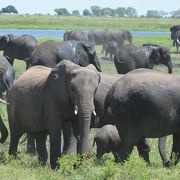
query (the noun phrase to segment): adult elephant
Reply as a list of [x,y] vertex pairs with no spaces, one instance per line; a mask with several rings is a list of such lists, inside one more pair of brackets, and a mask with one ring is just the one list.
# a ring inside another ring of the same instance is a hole
[[174,40],[174,36],[176,32],[176,31],[180,30],[180,25],[175,25],[170,28],[171,35],[171,39]]
[[0,50],[3,50],[4,52],[3,54],[7,59],[10,63],[12,66],[15,58],[20,60],[24,60],[26,63],[26,69],[28,69],[30,65],[30,59],[34,52],[37,45],[37,41],[34,37],[30,35],[26,35],[18,36],[11,34],[6,35],[0,36]]
[[[7,103],[8,99],[9,92],[11,91],[13,84],[13,83],[15,76],[15,72],[12,66],[11,65],[4,56],[1,56],[0,59],[0,101],[3,103]],[[6,96],[3,97],[3,92],[7,91]]]
[[46,162],[47,158],[47,153],[45,145],[46,137],[48,132],[50,139],[50,160],[51,168],[54,169],[58,166],[57,161],[58,157],[61,156],[61,130],[65,121],[71,121],[72,123],[73,131],[78,133],[80,138],[79,151],[80,154],[85,154],[88,152],[89,140],[89,133],[91,117],[95,110],[93,101],[95,92],[100,82],[100,78],[97,71],[94,66],[90,65],[87,67],[81,67],[69,61],[64,60],[51,69],[43,66],[36,66],[30,68],[22,74],[15,83],[10,94],[10,105],[7,107],[10,131],[11,135],[10,140],[9,154],[15,155],[17,151],[18,142],[23,133],[34,133],[37,141],[37,149],[40,161]]
[[108,93],[106,97],[105,104],[105,112],[108,107],[110,107],[114,118],[115,118],[117,128],[122,141],[118,154],[121,161],[126,160],[131,153],[134,145],[143,137],[148,138],[156,138],[166,136],[172,134],[173,136],[173,145],[172,149],[171,160],[176,154],[175,164],[179,161],[180,155],[180,122],[179,118],[180,100],[180,77],[161,73],[156,71],[144,69],[138,69],[130,72],[114,84]]
[[62,42],[62,43],[50,40],[38,45],[32,57],[31,62],[31,66],[40,65],[46,66],[49,67],[53,67],[58,63],[64,59],[67,59],[81,66],[86,66],[90,64],[94,65],[98,71],[101,71],[101,68],[100,63],[97,57],[96,52],[94,48],[90,43],[83,41],[73,41],[75,40],[66,41]]
[[66,30],[63,36],[64,41],[70,40],[83,41],[88,41],[88,37],[86,32],[80,30],[76,30],[68,31]]
[[176,31],[176,32],[174,36],[174,40],[173,43],[176,47],[176,52],[179,53],[180,39],[180,30]]
[[114,63],[118,73],[123,74],[124,74],[132,70],[140,68],[147,68],[152,69],[154,65],[161,64],[163,64],[167,66],[168,67],[168,71],[171,75],[172,71],[172,64],[169,50],[168,49],[163,47],[145,46],[125,45],[120,47],[118,52],[114,59]]

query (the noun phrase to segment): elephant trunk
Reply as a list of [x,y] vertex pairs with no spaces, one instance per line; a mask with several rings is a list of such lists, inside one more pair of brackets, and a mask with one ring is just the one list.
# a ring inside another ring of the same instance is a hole
[[93,107],[94,107],[93,103],[88,103],[92,100],[86,99],[82,99],[84,100],[80,100],[80,101],[78,109],[79,113],[78,111],[79,118],[80,128],[80,146],[79,153],[82,154],[88,154],[89,152],[89,136],[90,130],[91,116],[94,109]]
[[2,120],[1,115],[0,118],[0,126],[1,136],[0,143],[4,143],[8,136],[8,131]]

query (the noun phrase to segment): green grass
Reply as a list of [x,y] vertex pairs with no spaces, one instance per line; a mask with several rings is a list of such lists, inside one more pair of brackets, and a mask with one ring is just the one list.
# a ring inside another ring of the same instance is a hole
[[107,29],[105,28],[114,29],[124,29],[136,31],[168,31],[171,26],[175,24],[179,24],[179,19],[165,18],[156,19],[146,18],[129,18],[107,17],[71,17],[49,16],[40,16],[20,15],[0,15],[0,19],[1,29],[80,29],[84,30],[97,29]]
[[[115,164],[112,154],[106,154],[103,159],[103,162],[99,163],[95,160],[95,148],[93,149],[93,153],[92,157],[88,158],[85,157],[83,161],[81,162],[78,156],[71,155],[62,157],[59,161],[61,165],[60,170],[54,172],[47,166],[42,168],[38,163],[37,156],[32,157],[25,154],[26,147],[26,143],[19,144],[18,151],[18,159],[15,160],[8,156],[9,140],[9,136],[4,145],[0,144],[0,179],[16,180],[35,180],[33,179],[42,180],[54,180],[58,179],[77,180],[106,180],[104,179],[113,180],[132,180],[136,179],[139,180],[160,179],[164,180],[175,179],[180,179],[180,163],[175,167],[168,169],[162,167],[162,163],[158,152],[157,143],[157,139],[149,139],[151,147],[150,158],[151,166],[147,166],[143,160],[139,158],[135,147],[134,150],[129,160],[123,164]],[[169,37],[137,37],[133,39],[133,43],[140,45],[144,43],[155,43],[160,44],[170,49],[172,53],[171,55],[173,64],[180,64],[180,54],[174,54],[175,49],[171,47],[172,43]],[[116,72],[114,65],[112,61],[103,59],[104,55],[100,54],[101,46],[96,46],[97,54],[102,64],[102,70],[105,72],[117,73]],[[16,71],[16,79],[24,72],[25,68],[25,62],[16,60],[14,67]],[[6,110],[5,106],[1,104],[0,109],[1,115],[7,127],[8,126]],[[168,158],[170,155],[172,139],[173,138],[169,137],[167,143],[167,148]],[[155,66],[155,70],[161,71],[167,73],[167,69],[164,65]],[[180,74],[180,68],[175,67],[173,70],[173,74]],[[96,131],[94,128],[91,132],[91,140]],[[38,39],[39,43],[43,42],[48,39]]]

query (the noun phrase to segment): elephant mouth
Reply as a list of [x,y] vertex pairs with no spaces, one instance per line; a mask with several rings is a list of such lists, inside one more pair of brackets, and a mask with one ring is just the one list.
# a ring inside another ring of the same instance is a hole
[[[76,105],[74,105],[74,114],[77,115],[78,115],[78,106]],[[96,115],[96,111],[94,110],[96,109],[92,110],[92,113],[95,117]]]

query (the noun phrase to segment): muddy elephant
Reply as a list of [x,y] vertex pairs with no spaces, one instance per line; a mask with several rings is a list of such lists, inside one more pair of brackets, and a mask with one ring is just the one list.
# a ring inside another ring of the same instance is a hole
[[175,160],[175,164],[179,161],[180,155],[180,122],[179,118],[180,114],[180,85],[179,87],[180,77],[178,76],[170,75],[161,73],[156,71],[145,69],[139,69],[128,73],[122,78],[115,83],[109,91],[106,97],[104,111],[105,112],[108,107],[111,108],[112,113],[115,120],[118,131],[122,141],[120,149],[118,155],[121,161],[126,160],[131,153],[134,146],[142,137],[149,138],[156,138],[166,136],[172,134],[173,136],[173,140],[172,153],[170,159],[174,158],[174,154],[176,156]]
[[86,66],[90,64],[92,64],[96,67],[98,71],[101,71],[101,68],[100,63],[96,54],[96,52],[94,48],[90,43],[83,41],[73,41],[75,40],[66,41],[62,42],[62,43],[50,40],[38,45],[32,57],[31,62],[31,66],[40,65],[46,66],[49,67],[53,67],[58,63],[64,59],[67,59],[81,66]]
[[76,132],[78,137],[80,138],[79,143],[79,154],[87,154],[89,147],[89,135],[91,116],[96,113],[93,101],[96,90],[100,81],[99,74],[93,65],[89,65],[88,67],[81,67],[67,60],[64,60],[59,63],[53,69],[43,66],[36,66],[30,68],[20,76],[14,84],[10,94],[10,104],[7,108],[10,131],[10,141],[9,154],[15,155],[17,151],[18,142],[23,133],[34,133],[37,141],[37,150],[41,161],[45,163],[47,159],[47,153],[45,145],[46,138],[48,132],[50,139],[50,164],[52,169],[58,168],[57,160],[60,155],[61,157],[61,132],[63,125],[66,121],[72,121],[73,132]]
[[120,44],[115,41],[110,41],[105,47],[105,57],[106,59],[108,54],[109,54],[111,59],[114,58],[117,53],[119,48],[120,48],[121,44]]
[[0,36],[0,50],[3,50],[4,52],[3,54],[7,59],[10,63],[12,66],[15,58],[20,60],[24,60],[26,63],[26,69],[28,69],[30,65],[30,59],[33,54],[35,49],[37,45],[37,41],[34,37],[30,35],[26,35],[18,36],[11,34],[6,35]]
[[63,36],[63,40],[65,41],[69,40],[84,41],[88,41],[88,37],[86,32],[80,30],[76,30],[68,31],[66,30]]
[[132,70],[140,68],[147,68],[152,69],[154,65],[161,64],[163,64],[167,66],[168,67],[168,71],[171,75],[172,71],[172,64],[169,50],[168,49],[163,47],[145,46],[125,45],[120,47],[118,52],[114,59],[114,63],[118,73],[123,74],[124,74]]
[[[6,102],[9,101],[8,96],[10,91],[11,91],[13,84],[15,76],[15,71],[12,66],[3,55],[2,57],[1,55],[0,60],[0,101],[4,103],[8,103]],[[6,90],[6,94],[7,95],[3,96],[3,92],[5,92]]]

